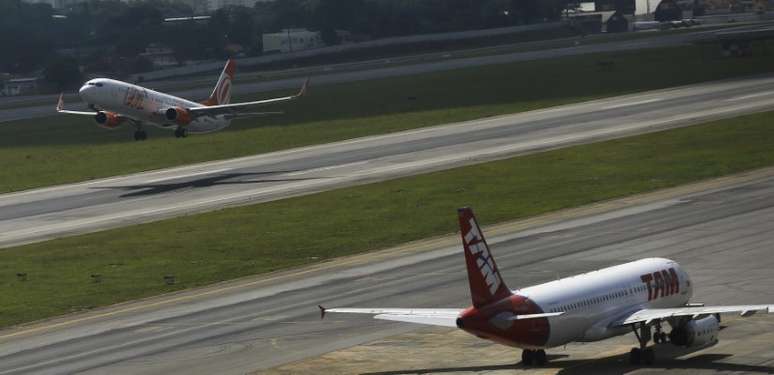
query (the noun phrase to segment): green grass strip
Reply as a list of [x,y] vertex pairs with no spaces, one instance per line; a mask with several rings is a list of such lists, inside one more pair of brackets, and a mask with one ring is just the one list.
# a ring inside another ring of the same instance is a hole
[[[485,225],[701,180],[774,164],[774,111],[691,127],[558,150],[375,184],[343,189],[263,204],[234,208],[19,247],[0,250],[0,325],[5,326],[74,311],[250,275],[258,274],[387,247],[456,230],[455,208],[466,205],[474,207]],[[169,286],[164,284],[163,275],[176,275],[179,284]],[[102,274],[102,283],[93,283],[90,274]],[[27,281],[17,280],[16,273],[27,273]]]
[[[176,140],[169,131],[151,130],[149,141],[140,142],[131,141],[131,126],[111,131],[98,128],[91,118],[62,116],[0,124],[0,192],[14,191],[212,160],[243,156],[284,149],[510,113],[652,89],[774,71],[774,53],[758,53],[746,59],[722,58],[696,47],[676,48],[590,55],[482,67],[430,74],[325,86],[312,86],[310,95],[302,100],[282,107],[265,109],[288,111],[284,116],[236,121],[228,131]],[[613,61],[612,69],[600,69],[599,61]],[[272,95],[264,94],[236,99],[247,100]]]

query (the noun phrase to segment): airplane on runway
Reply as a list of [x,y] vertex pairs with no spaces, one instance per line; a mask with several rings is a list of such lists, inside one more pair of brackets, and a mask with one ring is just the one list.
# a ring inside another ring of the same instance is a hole
[[309,80],[305,82],[300,91],[295,95],[255,101],[230,104],[232,84],[235,75],[236,65],[234,60],[228,60],[210,97],[203,102],[198,103],[125,82],[104,78],[98,78],[87,81],[79,90],[79,96],[95,111],[72,111],[64,109],[63,95],[60,95],[56,109],[58,113],[89,116],[93,116],[99,126],[108,129],[115,129],[126,123],[132,123],[136,129],[134,135],[135,140],[144,140],[148,137],[143,127],[145,123],[167,129],[175,129],[175,136],[179,138],[192,134],[208,133],[220,130],[230,125],[231,119],[280,114],[283,112],[240,112],[247,107],[259,106],[295,100],[305,95],[307,91]]
[[[565,345],[572,342],[588,342],[606,339],[633,331],[640,345],[630,350],[631,364],[652,364],[655,360],[654,349],[647,346],[651,339],[657,344],[671,343],[678,346],[693,347],[709,346],[717,342],[720,328],[720,314],[740,313],[743,318],[762,311],[774,313],[774,305],[706,306],[689,302],[694,286],[687,272],[674,261],[662,258],[648,258],[521,289],[511,290],[505,285],[494,259],[471,209],[462,207],[458,213],[471,296],[473,305],[465,309],[445,308],[326,308],[319,306],[322,318],[328,313],[349,313],[372,314],[377,319],[459,328],[478,337],[506,345],[522,348],[522,363],[526,365],[542,365],[547,363],[545,349]],[[665,332],[665,322],[671,328],[669,333]]]

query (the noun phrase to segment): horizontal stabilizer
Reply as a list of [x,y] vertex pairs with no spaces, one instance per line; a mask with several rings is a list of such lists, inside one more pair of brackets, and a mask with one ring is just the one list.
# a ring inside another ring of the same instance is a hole
[[373,317],[377,319],[395,321],[437,326],[450,327],[456,327],[457,316],[436,316],[430,315],[426,316],[418,315],[383,314],[382,314]]
[[463,309],[443,308],[414,308],[335,308],[327,309],[319,305],[322,319],[326,313],[345,313],[368,314],[375,315],[374,318],[379,319],[429,325],[449,327],[456,327],[456,321]]

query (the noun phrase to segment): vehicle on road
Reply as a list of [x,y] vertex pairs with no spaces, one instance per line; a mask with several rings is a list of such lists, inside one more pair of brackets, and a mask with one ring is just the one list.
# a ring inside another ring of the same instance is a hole
[[[326,313],[356,313],[373,314],[380,319],[459,328],[481,338],[507,345],[522,348],[522,362],[526,365],[544,365],[547,361],[545,349],[564,345],[573,342],[592,342],[625,334],[633,331],[640,344],[629,352],[632,364],[652,364],[655,360],[654,348],[647,346],[652,339],[655,344],[671,344],[688,347],[702,347],[717,343],[720,326],[720,314],[739,313],[745,317],[760,312],[773,313],[774,305],[707,306],[690,302],[694,286],[687,272],[675,261],[662,258],[648,258],[517,290],[511,290],[505,285],[494,259],[471,209],[462,207],[458,213],[471,296],[473,305],[465,309],[447,308],[326,308],[319,306],[323,319]],[[667,323],[670,328],[669,332],[664,331]]]
[[131,123],[135,128],[134,138],[138,141],[148,139],[143,125],[149,124],[162,128],[175,130],[175,136],[179,138],[186,137],[189,133],[194,134],[208,133],[220,130],[230,125],[231,119],[281,114],[283,112],[242,112],[247,108],[279,103],[295,100],[306,94],[309,80],[305,82],[300,91],[295,95],[241,103],[230,103],[232,84],[235,75],[236,65],[234,60],[228,60],[210,97],[203,102],[199,103],[125,82],[106,78],[98,78],[87,81],[79,90],[79,96],[94,111],[73,111],[64,109],[63,95],[60,95],[56,109],[58,113],[89,116],[93,116],[98,125],[107,129],[115,129],[126,123]]

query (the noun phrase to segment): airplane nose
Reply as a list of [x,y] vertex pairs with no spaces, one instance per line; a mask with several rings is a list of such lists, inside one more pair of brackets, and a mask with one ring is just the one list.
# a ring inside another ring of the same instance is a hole
[[79,96],[83,99],[87,91],[89,86],[87,85],[83,85],[79,90]]

